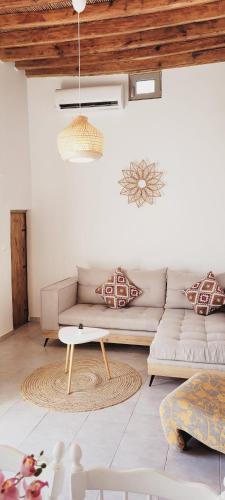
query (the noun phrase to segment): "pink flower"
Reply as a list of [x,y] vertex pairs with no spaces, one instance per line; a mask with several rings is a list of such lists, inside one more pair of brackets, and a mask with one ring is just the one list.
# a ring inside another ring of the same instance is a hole
[[18,500],[19,498],[19,494],[18,490],[16,486],[18,479],[16,478],[10,478],[6,480],[2,472],[0,470],[0,500]]
[[4,475],[0,469],[0,492],[1,490],[1,486],[5,479]]
[[25,498],[25,500],[32,500],[35,498],[36,500],[40,500],[42,499],[41,495],[41,491],[43,487],[48,486],[48,482],[44,482],[39,480],[36,480],[34,481],[28,485],[27,486],[24,480]]
[[37,462],[33,455],[29,455],[31,456],[25,456],[22,463],[20,471],[20,474],[25,477],[28,477],[34,475],[35,471],[35,467],[37,463]]

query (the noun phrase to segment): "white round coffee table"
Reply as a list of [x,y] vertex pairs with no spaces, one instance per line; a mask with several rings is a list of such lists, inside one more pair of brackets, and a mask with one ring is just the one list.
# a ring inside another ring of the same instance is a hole
[[101,347],[104,361],[109,380],[111,377],[110,370],[106,352],[103,340],[109,333],[107,330],[95,328],[91,328],[85,327],[81,328],[73,326],[61,327],[58,334],[60,341],[67,345],[66,361],[65,368],[65,374],[69,369],[68,380],[68,386],[67,393],[70,394],[71,379],[73,359],[74,350],[74,346],[80,344],[87,343],[93,341],[99,340]]

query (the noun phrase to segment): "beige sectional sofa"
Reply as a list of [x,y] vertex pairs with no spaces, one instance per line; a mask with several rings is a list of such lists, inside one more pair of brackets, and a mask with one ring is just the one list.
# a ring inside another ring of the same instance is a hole
[[[57,338],[58,330],[61,325],[78,325],[82,323],[86,326],[105,328],[109,330],[108,342],[142,345],[151,345],[148,360],[148,371],[150,375],[161,375],[187,378],[201,369],[225,370],[225,312],[220,311],[205,317],[197,315],[182,291],[205,276],[199,273],[181,272],[164,269],[150,271],[128,270],[127,274],[132,281],[143,290],[143,294],[132,302],[129,307],[114,310],[106,307],[101,297],[95,293],[95,289],[107,279],[113,270],[91,269],[78,268],[77,277],[67,279],[41,289],[41,321],[42,331],[45,338]],[[225,273],[216,276],[221,286],[225,288]]]

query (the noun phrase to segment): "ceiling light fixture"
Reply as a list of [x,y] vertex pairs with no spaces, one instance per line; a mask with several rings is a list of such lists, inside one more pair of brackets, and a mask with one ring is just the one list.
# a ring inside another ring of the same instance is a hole
[[[72,122],[69,126],[59,133],[58,138],[58,149],[62,159],[75,163],[79,163],[90,162],[101,158],[103,154],[103,134],[95,127],[88,122],[88,117],[79,114]],[[80,13],[84,11],[86,4],[86,0],[72,0],[73,6],[78,15],[78,65],[79,71],[78,75],[79,95],[79,107],[81,110],[81,68],[80,45],[80,21],[79,17]]]
[[77,13],[79,13],[83,12],[86,6],[86,0],[72,0],[72,4],[74,9]]

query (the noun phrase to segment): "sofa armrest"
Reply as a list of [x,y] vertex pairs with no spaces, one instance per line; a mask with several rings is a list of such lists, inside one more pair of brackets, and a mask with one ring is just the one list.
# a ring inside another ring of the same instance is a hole
[[45,287],[41,289],[41,326],[42,330],[58,330],[59,326],[58,321],[58,317],[60,313],[71,307],[76,304],[77,292],[77,278],[69,278]]

